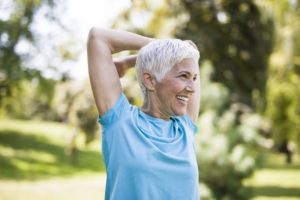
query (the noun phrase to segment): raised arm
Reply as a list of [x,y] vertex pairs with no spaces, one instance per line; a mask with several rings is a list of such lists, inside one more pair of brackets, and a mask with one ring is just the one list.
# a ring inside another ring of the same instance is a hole
[[[199,116],[200,106],[201,93],[200,76],[200,71],[198,67],[198,75],[196,80],[194,84],[194,92],[190,101],[189,102],[187,110],[187,113],[194,123],[195,122],[196,122]],[[184,40],[193,46],[194,48],[198,50],[198,48],[196,44],[193,41],[189,40]]]
[[[88,59],[88,63],[89,75],[93,93],[97,108],[100,116],[102,115],[109,109],[113,106],[122,91],[122,89],[117,69],[112,57],[112,54],[125,50],[137,50],[139,49],[151,41],[152,39],[132,33],[124,31],[98,28],[92,28],[89,33],[88,41],[87,45]],[[134,57],[127,62],[134,62]]]
[[194,92],[192,96],[190,101],[189,102],[187,109],[187,113],[190,118],[191,118],[193,122],[196,122],[198,118],[200,109],[200,93],[201,95],[200,86],[200,75],[199,73],[196,82],[195,80]]

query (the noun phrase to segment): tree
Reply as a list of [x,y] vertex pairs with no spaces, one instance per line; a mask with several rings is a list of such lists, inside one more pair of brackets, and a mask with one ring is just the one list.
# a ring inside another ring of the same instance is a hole
[[85,144],[87,145],[96,138],[97,134],[99,131],[99,126],[97,122],[97,112],[89,82],[82,83],[78,81],[67,81],[62,83],[57,84],[55,90],[55,94],[52,103],[52,109],[56,111],[60,117],[60,120],[64,122],[69,126],[73,128],[71,135],[66,145],[66,152],[71,158],[72,164],[78,164],[78,155],[77,157],[78,148],[76,143],[78,137],[80,133],[83,133],[85,137]]
[[7,1],[1,2],[0,8],[1,12],[7,14],[0,18],[0,36],[1,40],[0,47],[0,102],[2,102],[3,97],[11,95],[12,90],[15,86],[19,85],[20,81],[24,77],[29,77],[33,75],[38,72],[34,70],[23,69],[22,59],[22,55],[17,52],[17,48],[18,49],[21,42],[27,42],[31,43],[34,41],[33,34],[29,27],[32,23],[34,18],[34,14],[42,5],[46,4],[52,7],[54,5],[52,0],[48,1]]
[[0,116],[2,117],[4,116],[10,118],[32,120],[32,119],[45,120],[55,120],[58,118],[57,113],[51,108],[51,104],[54,93],[55,86],[57,83],[57,81],[52,79],[39,78],[34,78],[31,80],[24,79],[20,80],[18,88],[11,88],[12,96],[6,96],[2,101],[2,107],[0,110]]
[[231,0],[219,1],[197,0],[181,0],[182,4],[190,17],[187,23],[181,25],[177,32],[177,36],[194,40],[200,48],[201,56],[201,60],[210,60],[215,67],[215,73],[212,80],[223,83],[230,91],[230,98],[232,102],[242,102],[253,108],[263,111],[265,103],[266,82],[268,69],[268,58],[272,50],[273,44],[273,19],[263,16],[259,8],[253,0],[247,0],[239,1]]
[[271,56],[269,68],[267,100],[266,115],[270,118],[273,123],[272,130],[272,137],[276,144],[277,149],[286,154],[286,159],[288,163],[292,162],[292,151],[296,150],[290,148],[290,144],[296,144],[300,149],[300,91],[299,87],[300,83],[300,39],[298,36],[300,33],[300,2],[296,0],[292,1],[285,0],[281,1],[267,0],[269,1],[260,1],[259,3],[266,15],[272,16],[274,18],[276,30],[276,37],[274,50]]
[[[265,108],[265,100],[266,84],[268,65],[268,59],[273,47],[273,23],[272,19],[262,15],[261,11],[257,5],[253,0],[245,0],[241,1],[229,0],[222,1],[200,0],[166,0],[158,2],[133,0],[130,8],[122,13],[116,24],[116,26],[137,31],[149,35],[157,37],[166,37],[175,36],[184,39],[190,39],[196,42],[201,51],[201,60],[210,60],[215,68],[215,73],[213,79],[226,85],[230,91],[230,98],[232,102],[243,102],[252,107],[261,111]],[[126,20],[131,22],[126,25]]]
[[[46,52],[51,55],[51,52],[47,52],[47,45],[54,52],[54,44],[45,44],[44,42],[42,49],[39,45],[41,38],[41,36],[37,34],[37,30],[33,26],[38,19],[52,24],[56,24],[56,29],[61,29],[62,32],[67,30],[59,23],[61,23],[58,17],[61,10],[57,9],[56,3],[60,3],[60,8],[63,7],[59,0],[20,0],[16,1],[8,0],[0,2],[0,83],[0,107],[3,102],[4,97],[8,97],[13,95],[13,92],[16,93],[22,88],[20,85],[23,79],[32,80],[34,77],[39,83],[43,82],[44,75],[44,71],[40,71],[47,69],[49,70],[54,67],[52,63],[45,59],[39,63],[38,69],[36,69],[32,62],[35,59],[41,57],[42,53]],[[62,60],[73,59],[71,51],[67,51],[64,44],[56,44],[58,50],[55,50],[57,53],[50,59],[55,60],[61,58]],[[52,38],[48,38],[49,41]],[[54,56],[57,59],[53,59]]]

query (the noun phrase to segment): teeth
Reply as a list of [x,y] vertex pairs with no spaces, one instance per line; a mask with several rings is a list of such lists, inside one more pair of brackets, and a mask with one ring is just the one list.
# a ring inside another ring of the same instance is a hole
[[188,98],[183,96],[177,96],[177,98],[183,101],[188,101]]

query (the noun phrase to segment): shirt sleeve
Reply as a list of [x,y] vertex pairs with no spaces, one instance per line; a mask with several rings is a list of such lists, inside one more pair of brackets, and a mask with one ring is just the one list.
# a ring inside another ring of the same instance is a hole
[[183,115],[182,118],[183,120],[188,126],[189,127],[191,128],[194,134],[196,134],[198,132],[198,128],[195,123],[191,120],[189,116],[185,115]]
[[101,116],[98,116],[98,121],[104,128],[119,120],[122,116],[123,115],[130,109],[130,105],[124,93],[121,93],[118,99],[114,105],[105,113]]

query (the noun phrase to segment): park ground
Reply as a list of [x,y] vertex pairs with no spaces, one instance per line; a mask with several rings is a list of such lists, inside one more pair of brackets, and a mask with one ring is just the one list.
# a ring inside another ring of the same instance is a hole
[[[78,138],[78,159],[76,165],[71,164],[71,161],[65,153],[65,147],[66,142],[72,133],[73,129],[65,125],[51,122],[12,120],[2,119],[0,122],[0,200],[35,200],[39,199],[48,200],[81,200],[85,199],[94,200],[99,200],[104,199],[105,177],[105,170],[101,155],[100,138],[88,146],[85,146],[83,138]],[[300,162],[299,157],[294,156],[294,164],[285,164],[283,155],[274,153],[270,153],[267,158],[265,164],[260,168],[256,170],[252,177],[246,180],[244,184],[253,190],[252,200],[300,200]]]

